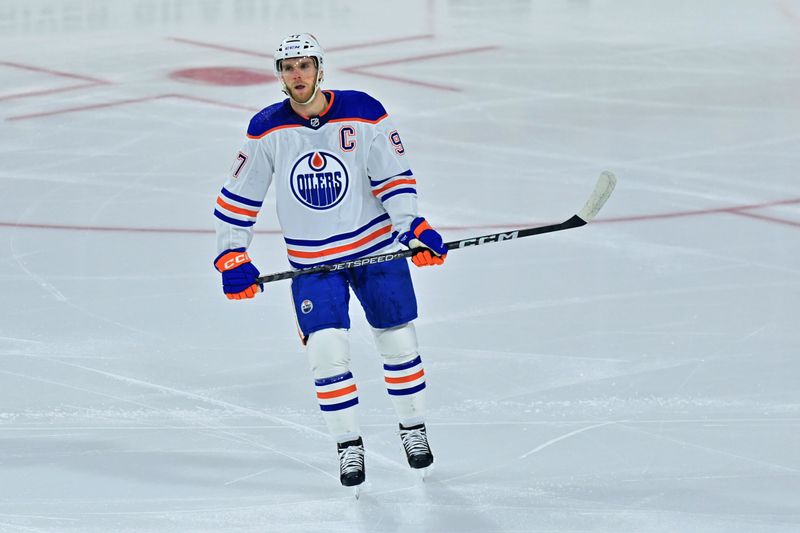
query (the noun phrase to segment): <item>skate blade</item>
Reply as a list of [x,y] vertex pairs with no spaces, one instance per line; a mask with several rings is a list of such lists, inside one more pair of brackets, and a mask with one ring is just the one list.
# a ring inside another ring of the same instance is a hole
[[423,468],[418,469],[414,469],[416,476],[423,482],[431,475],[433,471],[434,465],[430,465],[430,466]]
[[361,494],[363,489],[366,485],[366,482],[365,482],[358,485],[356,485],[348,487],[344,487],[344,488],[351,489],[353,495],[356,500],[359,500]]

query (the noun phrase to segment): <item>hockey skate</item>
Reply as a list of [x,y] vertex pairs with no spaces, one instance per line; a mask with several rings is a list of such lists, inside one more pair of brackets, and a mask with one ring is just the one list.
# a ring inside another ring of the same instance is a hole
[[434,460],[427,438],[425,425],[423,424],[407,427],[400,424],[400,437],[405,451],[409,466],[414,469],[419,471],[423,479],[427,476],[430,467]]
[[359,498],[359,487],[365,480],[364,448],[362,437],[357,438],[357,439],[337,444],[340,467],[340,481],[343,486],[354,488],[355,498]]

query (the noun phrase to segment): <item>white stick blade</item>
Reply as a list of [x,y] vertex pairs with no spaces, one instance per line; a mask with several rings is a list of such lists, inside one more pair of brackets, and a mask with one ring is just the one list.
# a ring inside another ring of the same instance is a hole
[[592,194],[584,206],[578,214],[580,218],[587,222],[593,220],[609,198],[615,187],[617,180],[616,176],[611,171],[603,171],[599,178]]

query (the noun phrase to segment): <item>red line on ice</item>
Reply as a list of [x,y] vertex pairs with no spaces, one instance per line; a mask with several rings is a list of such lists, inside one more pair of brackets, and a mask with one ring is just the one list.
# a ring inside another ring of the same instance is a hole
[[[273,53],[256,52],[251,50],[224,45],[190,39],[175,37],[168,37],[167,39],[172,41],[190,45],[256,57],[273,59]],[[335,52],[392,44],[417,40],[430,39],[434,37],[432,34],[419,35],[400,37],[387,39],[325,48],[325,52]]]
[[[415,80],[394,75],[383,74],[367,71],[366,69],[390,65],[423,61],[443,57],[494,50],[496,46],[481,47],[448,51],[388,60],[356,66],[342,68],[343,71],[353,74],[360,75],[439,90],[456,92],[461,90],[455,87],[439,84]],[[337,52],[418,40],[432,39],[436,36],[432,33],[420,35],[407,36],[327,48],[326,52]],[[170,37],[169,40],[186,44],[263,58],[272,58],[271,54],[256,52],[246,49],[176,37]]]
[[0,101],[21,98],[32,97],[71,91],[109,84],[110,82],[103,80],[86,76],[75,74],[39,67],[12,62],[4,61],[0,61],[0,65],[13,68],[46,74],[52,76],[78,80],[88,82],[77,85],[64,86],[48,89],[29,91],[4,95],[0,95]]
[[31,119],[96,109],[107,108],[139,103],[169,98],[188,100],[218,106],[255,112],[259,111],[259,109],[194,96],[179,94],[163,94],[152,96],[107,102],[69,108],[65,108],[49,111],[30,114],[13,116],[6,119],[10,121]]
[[738,215],[762,220],[796,227],[800,227],[800,222],[783,219],[781,218],[768,216],[760,214],[740,211],[733,211],[734,214]]
[[98,86],[100,84],[94,83],[87,83],[85,84],[67,86],[49,89],[10,94],[0,96],[0,101],[13,99],[47,95],[56,93],[65,92]]
[[773,5],[775,5],[780,12],[786,17],[790,19],[795,23],[800,23],[800,15],[796,11],[792,9],[788,3],[784,0],[773,0]]
[[644,220],[650,220],[696,216],[724,213],[743,215],[743,211],[762,208],[784,205],[796,204],[800,203],[800,198],[788,199],[762,203],[738,206],[733,206],[709,209],[657,214],[641,215],[622,217],[598,219],[594,222],[626,222]]
[[223,45],[176,37],[167,37],[168,40],[185,44],[201,47],[251,56],[263,58],[273,58],[272,54],[260,53],[245,49]]
[[495,50],[499,48],[496,46],[485,46],[472,48],[448,51],[388,60],[350,67],[341,69],[349,73],[367,76],[435,89],[456,92],[462,90],[456,87],[425,82],[392,75],[381,74],[365,70],[378,67],[423,61],[439,58]]
[[0,61],[0,65],[3,65],[15,68],[48,74],[59,77],[63,77],[96,83],[99,84],[105,84],[110,82],[99,79],[86,76],[80,75],[39,67],[12,62],[4,61]]
[[417,40],[423,40],[432,39],[436,36],[432,34],[424,34],[422,35],[417,35],[393,38],[349,45],[343,45],[341,46],[329,48],[325,50],[331,52],[336,52],[355,49],[365,48],[373,46],[379,46],[389,44],[393,44]]
[[455,92],[459,92],[462,90],[455,87],[410,79],[390,75],[364,71],[354,68],[345,68],[344,71],[353,74],[360,75],[402,83],[406,84],[419,86],[437,90]]
[[447,51],[421,55],[406,57],[366,64],[347,68],[358,68],[356,69],[369,68],[405,63],[423,61],[444,57],[449,57],[459,55],[488,51],[497,49],[497,46],[485,46],[481,47],[477,47]]
[[[796,222],[747,212],[749,210],[785,205],[800,204],[800,197],[754,204],[690,211],[621,217],[596,219],[591,223],[615,223],[710,215],[722,213],[734,214],[787,225],[794,227],[800,227],[800,222]],[[194,234],[214,234],[214,229],[129,227],[121,226],[84,226],[78,225],[0,222],[0,227],[32,229],[113,232],[120,232]],[[507,229],[523,227],[534,227],[544,223],[537,223],[476,225],[454,226],[437,226],[437,228],[445,231]],[[281,234],[279,229],[261,229],[254,232],[258,234]]]
[[9,117],[5,120],[11,121],[31,119],[69,113],[117,106],[144,102],[160,98],[157,96],[149,96],[140,98],[101,103],[82,106],[35,113]]

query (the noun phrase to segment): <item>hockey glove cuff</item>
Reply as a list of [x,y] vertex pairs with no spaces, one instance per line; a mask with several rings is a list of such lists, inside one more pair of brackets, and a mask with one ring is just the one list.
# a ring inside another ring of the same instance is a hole
[[402,244],[412,249],[419,249],[412,257],[412,261],[417,267],[439,265],[443,264],[447,254],[447,249],[440,234],[433,229],[423,217],[417,217],[412,222],[408,231],[400,235],[399,240]]
[[263,284],[254,283],[261,273],[254,265],[243,247],[223,252],[215,259],[214,266],[222,275],[223,291],[229,299],[247,299],[252,298],[259,292],[263,292]]

